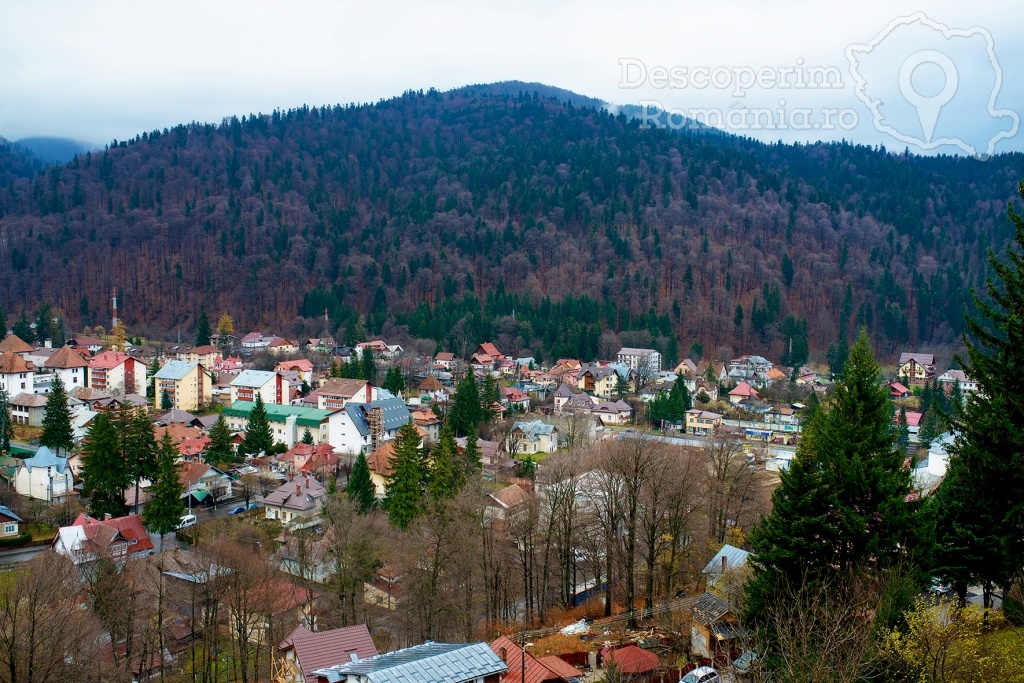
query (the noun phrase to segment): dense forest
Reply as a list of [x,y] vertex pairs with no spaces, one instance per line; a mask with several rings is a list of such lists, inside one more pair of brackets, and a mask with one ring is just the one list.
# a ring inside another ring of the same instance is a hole
[[957,341],[971,288],[984,282],[987,250],[1002,251],[1012,236],[1004,215],[1024,161],[1020,154],[1000,155],[985,163],[959,157],[925,157],[844,143],[805,145],[767,144],[727,135],[642,129],[637,121],[599,108],[500,86],[474,86],[450,92],[412,92],[376,104],[299,108],[145,133],[42,171],[18,147],[0,146],[0,274],[7,283],[0,304],[9,316],[47,302],[76,326],[109,322],[109,292],[119,290],[121,315],[130,329],[159,333],[193,325],[201,310],[230,311],[242,329],[268,327],[295,335],[362,330],[431,338],[451,349],[501,335],[511,352],[592,357],[617,340],[649,341],[673,356],[694,344],[781,356],[794,337],[820,355],[837,338],[865,325],[883,358],[901,347],[938,348]]

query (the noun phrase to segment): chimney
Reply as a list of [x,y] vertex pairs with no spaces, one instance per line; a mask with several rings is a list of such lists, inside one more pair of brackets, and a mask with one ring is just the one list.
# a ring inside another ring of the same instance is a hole
[[724,554],[722,557],[722,573],[724,574],[727,570],[727,558]]
[[296,482],[295,491],[295,495],[297,496],[301,495],[301,484],[297,483]]
[[104,516],[104,520],[106,521],[112,519],[112,514],[110,513],[105,513]]

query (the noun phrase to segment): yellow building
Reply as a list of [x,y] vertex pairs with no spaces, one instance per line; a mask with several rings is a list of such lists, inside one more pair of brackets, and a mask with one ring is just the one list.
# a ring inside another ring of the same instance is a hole
[[200,363],[174,360],[168,362],[154,375],[155,389],[155,404],[160,407],[164,391],[170,399],[170,408],[187,411],[198,411],[210,402],[212,394],[212,380],[210,375]]

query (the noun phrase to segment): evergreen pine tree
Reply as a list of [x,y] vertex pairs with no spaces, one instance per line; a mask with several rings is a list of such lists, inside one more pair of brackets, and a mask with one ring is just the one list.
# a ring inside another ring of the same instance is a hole
[[457,436],[468,435],[470,431],[475,431],[476,427],[482,420],[480,395],[475,378],[472,372],[468,372],[459,383],[452,400],[452,406],[449,412],[448,420],[451,425],[453,433]]
[[6,313],[1,307],[0,310],[0,339],[1,339],[7,336],[8,332]]
[[450,426],[446,425],[441,430],[438,441],[432,449],[429,467],[427,491],[435,501],[439,501],[451,498],[460,490],[464,482],[464,472],[460,470],[456,462],[457,447]]
[[257,393],[252,410],[250,412],[243,442],[241,446],[244,453],[250,455],[254,455],[264,452],[268,452],[274,444],[273,435],[265,405],[261,395]]
[[879,381],[880,368],[873,357],[865,331],[853,347],[830,404],[818,408],[805,430],[795,459],[773,495],[773,510],[754,529],[749,540],[756,556],[754,578],[748,585],[748,611],[753,615],[782,590],[806,578],[814,580],[833,572],[844,572],[869,566],[884,569],[908,558],[922,546],[917,521],[918,504],[907,500],[910,489],[910,471],[903,466],[904,455],[896,445],[896,435],[892,427],[892,408],[885,389]]
[[197,325],[196,331],[195,342],[196,347],[210,345],[212,331],[210,322],[204,309],[200,315]]
[[[966,358],[958,359],[966,374],[979,384],[979,391],[971,393],[961,405],[952,404],[951,426],[956,437],[951,447],[947,475],[938,492],[939,506],[938,531],[947,530],[947,535],[938,535],[939,557],[954,558],[959,553],[974,559],[970,569],[959,574],[958,581],[975,580],[1006,588],[1024,569],[1024,480],[1024,402],[1019,373],[1024,354],[1024,217],[1011,204],[1007,211],[1015,232],[1014,243],[1007,248],[1005,260],[988,255],[992,274],[986,282],[987,298],[973,294],[977,315],[967,317],[965,338]],[[1018,185],[1018,194],[1024,199],[1024,180]]]
[[403,374],[401,370],[398,366],[393,366],[388,369],[382,386],[387,390],[397,397],[400,397],[406,386]]
[[361,450],[354,463],[348,481],[346,492],[349,499],[358,504],[360,513],[365,514],[376,507],[376,489],[372,482],[365,453]]
[[109,412],[101,411],[94,419],[87,433],[82,450],[83,471],[82,476],[85,492],[89,497],[91,514],[95,517],[101,518],[106,514],[116,517],[123,516],[128,511],[124,495],[131,481],[131,472],[121,447],[121,438]]
[[501,414],[499,408],[501,397],[500,388],[496,379],[489,371],[484,378],[483,389],[480,394],[481,398],[481,407],[480,416],[483,421],[489,422]]
[[477,431],[475,428],[468,431],[466,445],[461,455],[461,465],[465,472],[464,479],[467,481],[473,481],[479,479],[482,468],[482,458],[480,449],[478,443],[478,436]]
[[239,460],[234,448],[231,431],[224,417],[221,413],[210,429],[209,434],[211,441],[204,455],[205,462],[219,467],[227,463],[235,462]]
[[305,429],[300,441],[303,444],[310,445],[314,445],[314,438],[308,427]]
[[897,446],[906,454],[909,444],[909,428],[905,406],[901,406],[897,418]]
[[153,424],[143,409],[119,413],[119,426],[121,430],[123,447],[135,490],[135,497],[136,503],[135,510],[137,514],[140,483],[141,479],[152,479],[156,474],[159,453],[153,429]]
[[166,389],[161,390],[160,405],[161,410],[167,411],[171,410],[173,405],[168,392]]
[[8,395],[5,389],[0,388],[0,453],[7,453],[10,449],[10,444],[14,437],[14,433],[13,424],[10,411],[10,407]]
[[399,430],[395,440],[393,467],[393,473],[387,484],[385,504],[390,521],[398,528],[405,529],[422,511],[423,495],[422,482],[424,478],[423,468],[419,445],[421,440],[414,423],[410,422]]
[[372,350],[368,347],[364,347],[362,353],[360,367],[361,373],[361,377],[369,382],[373,385],[377,385],[377,369],[376,364]]
[[629,393],[629,389],[627,381],[622,376],[617,374],[615,393],[617,399],[621,400]]
[[675,422],[684,422],[686,411],[692,408],[692,398],[683,378],[678,376],[670,391],[668,398],[669,415],[671,420]]
[[157,357],[154,357],[153,361],[148,370],[148,376],[146,396],[148,401],[152,404],[155,400],[156,396],[156,380],[154,379],[156,374],[160,370],[160,366]]
[[186,512],[186,505],[183,497],[184,488],[179,476],[179,467],[176,461],[178,453],[169,433],[165,431],[159,446],[154,476],[149,491],[151,496],[142,515],[143,522],[149,531],[159,534],[161,538],[161,550],[164,535],[175,530]]
[[42,433],[39,440],[41,445],[47,446],[58,454],[62,452],[67,453],[74,446],[74,434],[71,422],[71,414],[68,404],[68,398],[63,381],[59,376],[55,376],[51,385],[51,391],[47,396],[42,423]]
[[21,312],[12,329],[12,333],[18,337],[23,341],[30,344],[35,341],[35,334],[30,322],[25,312]]

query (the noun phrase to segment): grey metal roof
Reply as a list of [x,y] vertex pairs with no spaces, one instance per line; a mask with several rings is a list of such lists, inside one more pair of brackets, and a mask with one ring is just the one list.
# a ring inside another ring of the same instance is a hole
[[36,453],[34,457],[26,458],[22,461],[28,471],[31,471],[35,467],[43,468],[53,466],[58,473],[63,473],[68,463],[68,458],[58,456],[49,448],[45,446],[41,446]]
[[359,681],[370,683],[460,683],[506,671],[508,667],[486,643],[464,644],[439,643],[429,641],[423,644],[368,658],[321,669],[312,673],[333,683],[346,680],[349,675],[357,676]]
[[520,429],[526,438],[532,441],[538,440],[541,435],[551,435],[555,430],[554,426],[547,424],[540,420],[536,420],[528,422],[522,421],[514,422],[513,429]]
[[261,388],[273,379],[277,373],[275,372],[246,369],[239,374],[231,383],[231,386],[240,387]]
[[728,544],[725,544],[708,563],[703,569],[703,573],[712,574],[718,574],[722,573],[722,568],[723,558],[725,558],[727,571],[740,567],[745,566],[751,553]]
[[394,397],[382,400],[360,404],[347,404],[344,409],[348,414],[361,435],[365,436],[370,434],[368,420],[369,410],[377,407],[381,408],[384,431],[390,431],[399,429],[410,421],[411,415],[407,405],[400,399]]
[[196,362],[189,363],[181,360],[170,360],[156,373],[155,378],[159,379],[176,380],[181,380],[191,372],[200,363]]

